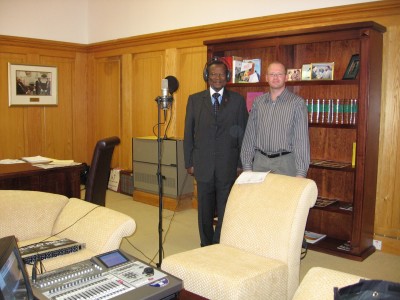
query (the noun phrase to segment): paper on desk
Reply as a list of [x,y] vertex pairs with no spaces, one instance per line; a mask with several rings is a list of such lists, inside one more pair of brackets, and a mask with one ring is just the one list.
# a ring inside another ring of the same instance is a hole
[[51,159],[53,160],[49,163],[52,165],[70,165],[74,163],[74,161],[72,160],[63,160]]
[[268,173],[270,173],[270,171],[266,172],[244,172],[237,178],[236,183],[239,184],[259,183],[263,182]]
[[49,163],[53,160],[52,159],[38,155],[39,156],[26,157],[22,157],[21,159],[29,163],[34,164],[40,164]]
[[12,164],[25,163],[25,161],[17,159],[2,159],[1,161],[0,159],[0,164]]
[[78,165],[82,164],[77,162],[71,162],[73,163],[65,164],[56,164],[52,163],[42,164],[35,164],[35,167],[38,167],[44,169],[48,169],[60,167],[65,167],[77,165]]

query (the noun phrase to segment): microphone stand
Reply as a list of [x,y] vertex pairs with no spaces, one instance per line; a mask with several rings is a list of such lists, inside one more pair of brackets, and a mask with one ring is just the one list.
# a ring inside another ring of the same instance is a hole
[[160,114],[161,106],[161,102],[162,98],[158,96],[157,100],[158,114],[158,127],[157,138],[158,154],[158,158],[157,179],[158,183],[159,205],[159,223],[158,227],[159,241],[159,261],[157,265],[157,268],[161,268],[163,253],[162,235],[163,231],[162,219],[163,215],[162,216],[163,206],[163,180],[161,172],[161,161],[162,155],[161,151],[162,147],[161,131],[160,127],[161,121],[161,112]]

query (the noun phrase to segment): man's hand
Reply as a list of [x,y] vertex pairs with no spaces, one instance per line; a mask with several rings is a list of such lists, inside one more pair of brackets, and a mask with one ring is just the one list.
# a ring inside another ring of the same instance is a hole
[[194,167],[192,167],[194,166],[190,167],[186,169],[188,174],[191,176],[194,176]]

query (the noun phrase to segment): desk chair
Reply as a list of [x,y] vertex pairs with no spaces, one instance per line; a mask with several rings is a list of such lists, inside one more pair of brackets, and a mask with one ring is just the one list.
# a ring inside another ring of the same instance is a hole
[[183,280],[184,291],[210,299],[275,299],[292,299],[299,284],[300,260],[302,244],[306,222],[310,209],[315,203],[317,196],[317,188],[315,182],[309,179],[292,177],[275,174],[268,174],[263,183],[239,184],[235,183],[228,198],[221,234],[220,243],[205,247],[195,249],[169,256],[164,259],[162,265],[163,270]]
[[95,148],[86,184],[85,189],[85,199],[86,201],[94,203],[98,205],[105,206],[105,197],[109,179],[111,164],[112,157],[115,146],[120,143],[120,139],[117,137],[110,137],[98,141]]

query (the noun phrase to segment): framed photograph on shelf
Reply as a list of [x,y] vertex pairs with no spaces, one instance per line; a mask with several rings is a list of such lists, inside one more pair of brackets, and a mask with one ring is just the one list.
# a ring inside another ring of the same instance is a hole
[[302,80],[302,70],[300,69],[287,69],[287,75],[288,81],[298,81]]
[[304,64],[302,65],[301,74],[301,80],[311,80],[311,64]]
[[357,77],[359,69],[360,58],[359,54],[353,54],[351,58],[344,74],[343,79],[354,79]]
[[334,78],[334,62],[327,62],[325,63],[312,63],[311,66],[311,80],[333,80]]
[[50,66],[28,65],[16,64],[8,63],[8,77],[9,99],[9,106],[27,105],[31,106],[54,105],[58,105],[57,88],[57,67]]

